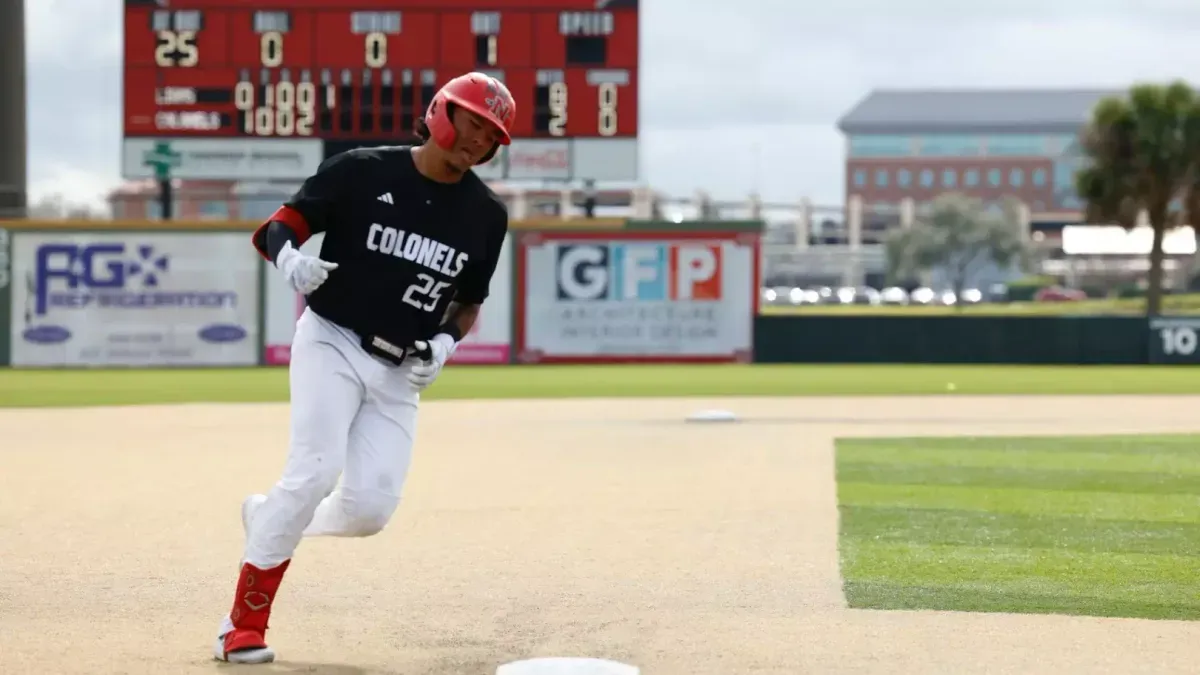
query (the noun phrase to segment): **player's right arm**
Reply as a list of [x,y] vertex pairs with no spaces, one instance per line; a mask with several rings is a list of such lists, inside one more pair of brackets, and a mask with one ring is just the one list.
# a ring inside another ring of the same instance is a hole
[[316,173],[308,178],[297,192],[274,213],[253,235],[252,242],[259,254],[278,268],[296,291],[306,295],[317,289],[328,277],[329,271],[336,269],[337,265],[300,252],[300,246],[314,234],[327,231],[336,223],[336,216],[356,182],[364,172],[362,155],[354,151],[347,151],[325,160]]
[[275,263],[280,252],[286,248],[297,249],[314,234],[325,232],[336,225],[337,215],[345,201],[347,195],[365,176],[370,156],[355,150],[351,150],[333,156],[325,160],[314,174],[307,179],[292,197],[281,205],[254,233],[252,239],[254,247],[263,258]]

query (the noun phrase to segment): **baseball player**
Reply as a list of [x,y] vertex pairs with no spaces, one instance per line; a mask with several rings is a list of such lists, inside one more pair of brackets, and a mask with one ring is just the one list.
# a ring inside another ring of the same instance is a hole
[[[508,227],[507,208],[470,168],[490,160],[500,146],[509,144],[515,101],[503,83],[479,72],[453,78],[436,94],[418,128],[423,145],[355,149],[332,157],[252,236],[253,245],[308,301],[293,338],[290,371],[290,447],[282,476],[266,495],[251,495],[242,504],[245,546],[231,611],[221,622],[213,652],[218,660],[240,663],[266,663],[276,656],[264,639],[272,604],[299,541],[306,536],[364,537],[380,532],[397,507],[410,463],[420,390],[429,387],[472,326],[486,297]],[[300,245],[318,231],[325,233],[319,258],[299,252]]]

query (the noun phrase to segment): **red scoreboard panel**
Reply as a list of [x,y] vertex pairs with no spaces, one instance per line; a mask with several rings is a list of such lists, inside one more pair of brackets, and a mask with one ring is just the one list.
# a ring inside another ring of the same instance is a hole
[[126,137],[297,139],[312,137],[340,147],[356,142],[407,141],[437,88],[453,77],[473,69],[492,73],[509,85],[519,109],[511,131],[515,139],[636,139],[638,132],[638,0],[356,0],[352,4],[331,0],[126,0],[124,60],[124,133]]

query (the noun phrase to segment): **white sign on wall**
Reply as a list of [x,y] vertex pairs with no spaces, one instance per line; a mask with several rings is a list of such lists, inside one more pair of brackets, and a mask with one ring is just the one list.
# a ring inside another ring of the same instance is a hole
[[258,361],[259,268],[257,259],[242,233],[139,233],[135,232],[37,233],[18,232],[13,236],[12,269],[14,284],[11,317],[12,365],[17,366],[68,366],[255,365]]
[[507,175],[509,179],[543,179],[566,180],[571,178],[572,158],[570,141],[566,139],[518,140],[508,147],[507,160]]
[[523,277],[520,296],[518,360],[526,362],[551,361],[688,360],[747,361],[752,353],[752,334],[757,290],[756,271],[757,244],[754,236],[696,234],[674,238],[670,234],[622,237],[618,232],[605,239],[588,234],[544,232],[524,237],[518,251],[520,272]]
[[243,180],[303,180],[315,173],[323,159],[324,150],[321,139],[273,138],[153,138],[136,137],[124,139],[122,151],[122,175],[128,179],[155,178],[155,168],[147,163],[147,157],[153,154],[174,157],[177,165],[171,170],[171,177],[182,179]]
[[511,351],[513,294],[512,281],[512,253],[513,239],[511,234],[505,238],[489,289],[489,296],[485,301],[471,332],[463,338],[450,362],[477,364],[498,364],[509,363]]

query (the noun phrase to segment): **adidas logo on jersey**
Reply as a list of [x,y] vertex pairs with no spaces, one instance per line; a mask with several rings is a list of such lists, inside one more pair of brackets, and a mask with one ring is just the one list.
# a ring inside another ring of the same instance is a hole
[[394,205],[394,201],[392,196],[390,192],[382,194],[378,197],[378,201],[384,202],[385,203]]

